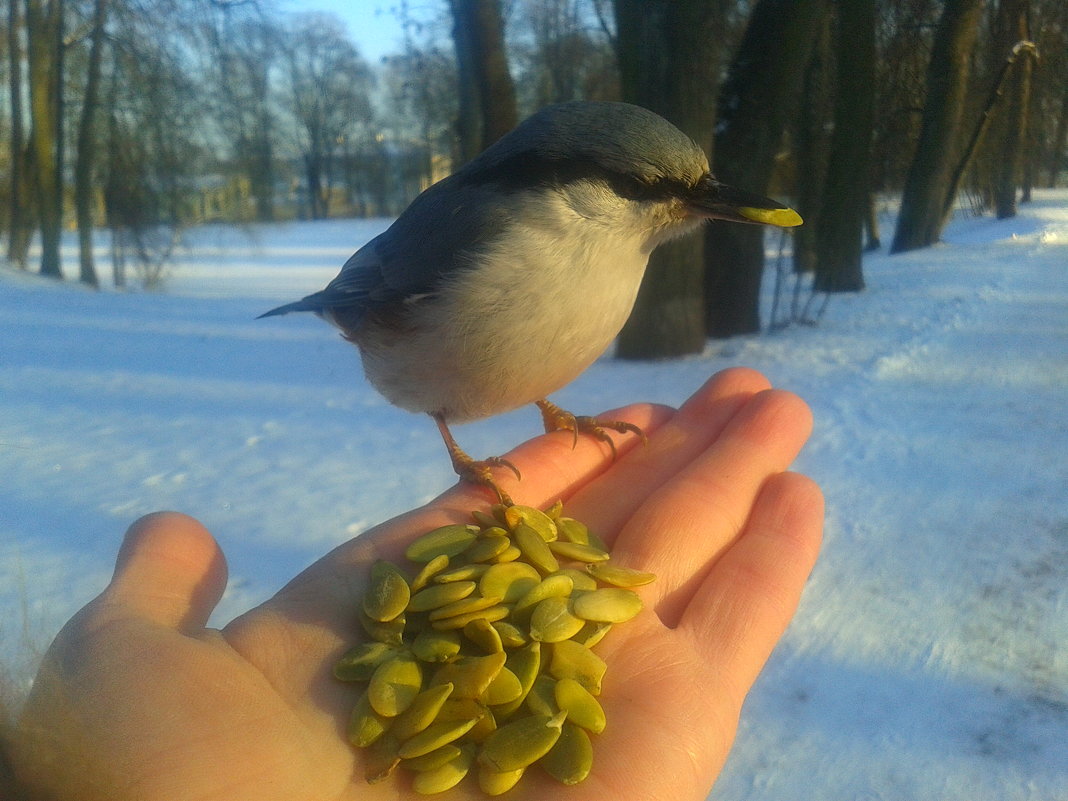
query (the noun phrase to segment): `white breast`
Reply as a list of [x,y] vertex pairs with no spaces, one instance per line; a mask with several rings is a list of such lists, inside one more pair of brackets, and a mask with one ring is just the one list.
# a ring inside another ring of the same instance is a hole
[[692,226],[691,222],[664,205],[623,200],[598,184],[580,184],[563,193],[541,195],[536,203],[525,197],[521,221],[495,240],[483,267],[463,271],[436,296],[414,301],[412,330],[401,335],[368,327],[357,338],[368,378],[390,402],[412,411],[441,412],[451,421],[460,422],[497,414],[545,397],[577,377],[610,345],[630,314],[651,250],[662,240]]

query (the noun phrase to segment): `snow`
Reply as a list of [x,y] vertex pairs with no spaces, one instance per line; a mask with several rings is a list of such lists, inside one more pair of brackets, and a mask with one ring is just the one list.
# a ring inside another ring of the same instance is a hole
[[[834,298],[819,325],[710,344],[702,356],[646,365],[603,359],[555,398],[565,407],[595,411],[641,400],[678,404],[711,373],[736,363],[754,367],[807,400],[815,411],[816,431],[795,467],[820,481],[828,500],[826,545],[795,620],[746,704],[736,746],[712,798],[1003,801],[1068,799],[1068,302],[1068,191],[1046,191],[1012,220],[957,218],[935,249],[866,259],[867,292]],[[124,528],[141,513],[171,507],[197,515],[217,535],[228,557],[232,582],[213,622],[220,623],[263,599],[332,546],[437,494],[454,480],[433,424],[386,405],[362,379],[357,353],[314,317],[254,320],[260,312],[322,286],[356,247],[384,228],[386,221],[336,221],[196,231],[179,254],[163,294],[96,292],[0,270],[0,666],[19,683],[60,625],[106,583]],[[537,413],[525,410],[457,429],[462,445],[474,454],[498,453],[538,432]]]

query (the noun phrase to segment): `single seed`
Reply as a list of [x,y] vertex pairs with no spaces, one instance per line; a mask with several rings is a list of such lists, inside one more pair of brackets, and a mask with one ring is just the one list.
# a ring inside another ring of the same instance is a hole
[[547,575],[559,569],[559,564],[549,547],[548,543],[542,538],[536,530],[524,523],[519,523],[514,530],[515,544],[530,563],[543,575]]
[[481,699],[486,705],[493,706],[512,703],[523,696],[523,687],[518,677],[506,667],[502,667],[500,671],[487,688]]
[[502,564],[514,562],[522,556],[522,551],[512,543],[495,558],[496,563]]
[[460,554],[474,541],[478,531],[477,527],[460,524],[453,524],[440,527],[421,536],[412,542],[407,548],[405,554],[411,561],[423,563],[428,562],[440,555],[445,555],[450,557]]
[[365,780],[371,784],[380,782],[388,778],[400,762],[400,758],[398,754],[399,743],[387,733],[379,738],[365,750],[364,759]]
[[440,793],[452,788],[462,780],[468,773],[474,761],[475,753],[473,748],[465,748],[460,750],[459,755],[439,767],[417,773],[412,782],[412,789],[417,793],[424,795]]
[[588,648],[592,648],[603,639],[612,628],[612,624],[591,621],[587,621],[582,628],[570,639]]
[[571,613],[571,602],[568,598],[558,597],[550,597],[538,603],[534,609],[530,621],[530,635],[532,639],[543,642],[553,643],[568,639],[580,631],[585,622]]
[[410,583],[410,587],[413,594],[425,587],[435,575],[448,567],[449,563],[449,557],[444,554],[440,554],[432,559],[424,565]]
[[507,649],[514,649],[519,648],[527,644],[527,637],[520,628],[505,620],[501,620],[491,624],[500,637],[503,647]]
[[536,531],[544,542],[548,542],[556,540],[558,536],[556,524],[547,514],[533,507],[518,505],[513,505],[505,510],[505,519],[510,529],[514,532],[520,524],[524,524]]
[[502,605],[487,608],[445,618],[431,622],[432,628],[443,631],[462,628],[474,619],[484,619],[491,623],[506,618],[510,612],[510,607]]
[[378,666],[372,675],[367,692],[369,702],[374,711],[385,717],[395,717],[408,708],[420,691],[422,683],[422,671],[418,662],[413,656],[402,652],[385,661]]
[[566,640],[561,642],[552,643],[549,670],[550,675],[556,679],[573,678],[595,696],[600,694],[602,681],[606,668],[605,661],[584,646],[571,640]]
[[463,628],[463,633],[469,640],[486,653],[493,653],[503,651],[504,647],[500,635],[493,624],[483,618],[477,618],[467,623]]
[[373,620],[383,622],[392,620],[404,612],[410,597],[410,591],[407,580],[395,566],[383,560],[378,560],[372,565],[370,584],[363,598],[364,612]]
[[575,568],[563,568],[545,578],[551,578],[554,576],[565,575],[572,579],[574,591],[591,591],[598,588],[597,580],[590,574]]
[[561,736],[547,755],[540,760],[539,764],[552,776],[565,785],[574,785],[587,778],[592,768],[593,758],[593,748],[588,734],[581,728],[565,720],[562,729]]
[[625,622],[636,616],[644,608],[641,599],[631,590],[619,588],[605,588],[586,593],[574,599],[574,615],[585,620],[613,623]]
[[407,607],[408,611],[426,611],[433,610],[468,597],[475,591],[477,584],[472,581],[457,581],[443,584],[434,584],[412,595]]
[[585,545],[589,545],[589,531],[586,525],[579,521],[569,517],[557,517],[556,522],[557,528],[561,539],[568,542],[581,544]]
[[545,599],[553,597],[569,597],[574,589],[574,582],[571,577],[558,572],[546,577],[533,587],[521,598],[517,601],[513,609],[513,613],[519,613],[535,606]]
[[511,546],[511,540],[506,536],[481,536],[464,552],[463,556],[473,562],[489,562]]
[[481,576],[488,570],[489,566],[484,564],[470,564],[468,565],[462,565],[444,570],[435,575],[433,579],[434,583],[446,583],[458,581],[478,581]]
[[548,675],[542,674],[536,678],[525,699],[525,707],[534,715],[552,716],[560,711],[555,700],[555,688],[556,680]]
[[416,636],[411,645],[411,649],[417,658],[423,661],[432,663],[445,662],[458,654],[461,646],[459,634],[454,631],[441,631],[431,628],[421,632]]
[[500,604],[502,600],[500,597],[484,596],[475,596],[461,599],[432,610],[429,616],[430,621],[434,621],[478,611]]
[[509,531],[495,522],[494,524],[481,530],[480,535],[482,537],[502,537],[506,538],[509,537]]
[[588,564],[585,568],[591,576],[602,582],[623,588],[641,586],[653,582],[656,578],[655,574],[641,571],[630,568],[613,565],[609,562]]
[[522,718],[500,727],[486,739],[478,756],[479,762],[498,772],[510,771],[526,767],[544,756],[553,746],[561,734],[561,727],[566,715],[562,712],[554,716],[534,716]]
[[369,681],[375,669],[382,662],[397,652],[396,647],[385,643],[375,641],[357,645],[344,654],[335,665],[333,669],[334,676],[343,681]]
[[510,771],[501,772],[491,769],[486,764],[479,765],[478,780],[480,789],[489,796],[496,796],[505,793],[517,784],[525,771],[525,767]]
[[[534,640],[526,646],[510,653],[506,661],[505,667],[515,675],[520,682],[522,693],[517,698],[510,702],[494,707],[494,714],[504,720],[508,719],[523,703],[538,675],[541,662],[540,656],[541,644]],[[551,710],[552,714],[558,710]]]
[[475,725],[464,736],[465,741],[480,743],[491,733],[496,729],[496,720],[490,709],[479,701],[474,699],[452,697],[446,701],[438,717],[438,722],[445,722],[451,720],[476,720]]
[[561,541],[549,543],[550,550],[559,557],[570,560],[587,563],[605,562],[611,556],[606,552],[591,545]]
[[360,696],[350,715],[347,731],[349,742],[358,747],[364,748],[376,741],[389,727],[389,720],[379,715],[372,709],[368,700],[368,694],[366,690]]
[[558,520],[562,513],[563,509],[563,503],[561,499],[559,499],[554,502],[552,506],[545,510],[545,514],[555,522]]
[[421,756],[402,761],[402,766],[418,772],[434,769],[450,761],[460,754],[460,749],[452,744],[446,744],[435,750]]
[[395,718],[390,729],[392,735],[402,742],[407,740],[427,728],[437,717],[444,703],[455,687],[449,683],[445,683],[440,685],[432,686],[418,694],[407,709]]
[[474,510],[471,514],[475,523],[484,529],[500,526],[500,521],[491,514],[478,510]]
[[464,721],[435,722],[423,731],[401,744],[398,754],[401,759],[409,759],[427,754],[444,745],[454,742],[470,730],[477,721],[471,719]]
[[567,720],[595,734],[599,734],[604,731],[606,720],[603,709],[598,701],[593,695],[574,679],[564,678],[557,681],[554,690],[555,699],[559,708],[567,713]]
[[506,659],[504,651],[485,656],[461,657],[455,661],[444,665],[437,670],[431,680],[431,685],[450,683],[454,685],[453,696],[457,698],[467,698],[474,699],[481,698],[490,684],[504,666]]
[[541,577],[537,570],[529,564],[518,562],[512,562],[505,564],[498,564],[490,566],[479,580],[479,591],[482,596],[498,597],[503,603],[514,603],[539,582]]
[[364,612],[361,605],[358,615],[359,620],[364,630],[373,640],[395,646],[401,646],[403,642],[403,636],[406,623],[405,615],[400,615],[388,621],[378,621],[371,618]]

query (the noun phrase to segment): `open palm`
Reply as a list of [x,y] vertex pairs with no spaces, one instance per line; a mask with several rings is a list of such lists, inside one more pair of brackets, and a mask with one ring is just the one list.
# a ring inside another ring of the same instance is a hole
[[[371,786],[362,781],[361,755],[345,742],[345,727],[357,690],[332,678],[331,666],[357,635],[354,617],[371,563],[378,558],[399,560],[407,543],[434,526],[468,520],[469,510],[486,506],[486,491],[461,484],[426,506],[379,526],[323,557],[267,602],[217,631],[203,627],[226,582],[225,562],[212,537],[193,519],[168,512],[143,518],[130,528],[110,587],[66,625],[46,657],[23,716],[15,753],[16,768],[34,798],[127,799],[311,800],[412,798],[410,782],[403,774]],[[555,434],[540,436],[509,453],[524,479],[503,475],[501,484],[522,503],[543,507],[562,497],[567,514],[585,522],[612,546],[614,561],[656,573],[658,581],[640,589],[647,607],[637,618],[616,630],[596,649],[609,665],[601,698],[608,720],[607,730],[594,738],[595,766],[586,782],[567,788],[534,767],[507,797],[517,799],[704,799],[727,756],[744,696],[785,628],[816,556],[823,505],[816,485],[800,475],[784,472],[809,434],[811,419],[805,404],[749,370],[729,370],[713,378],[678,410],[640,404],[606,415],[642,426],[650,438],[646,447],[622,436],[616,463],[596,441]],[[438,798],[485,797],[467,780]]]

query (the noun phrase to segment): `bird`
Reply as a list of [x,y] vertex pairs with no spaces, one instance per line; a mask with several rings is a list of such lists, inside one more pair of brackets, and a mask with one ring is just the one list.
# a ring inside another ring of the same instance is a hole
[[551,105],[537,111],[458,170],[421,192],[387,229],[354,253],[325,288],[259,316],[312,312],[338,328],[343,338],[358,347],[367,380],[391,403],[408,411],[429,414],[436,423],[457,475],[491,489],[502,503],[512,503],[494,477],[493,467],[509,468],[521,480],[516,466],[499,455],[476,461],[461,449],[448,426],[497,415],[528,404],[538,405],[546,431],[585,432],[615,448],[605,429],[645,436],[635,424],[574,415],[549,402],[548,396],[571,382],[608,349],[631,313],[650,255],[658,245],[697,229],[707,219],[793,227],[801,223],[800,215],[777,201],[725,185],[713,177],[705,151],[674,125],[645,107],[619,102],[576,101]]

